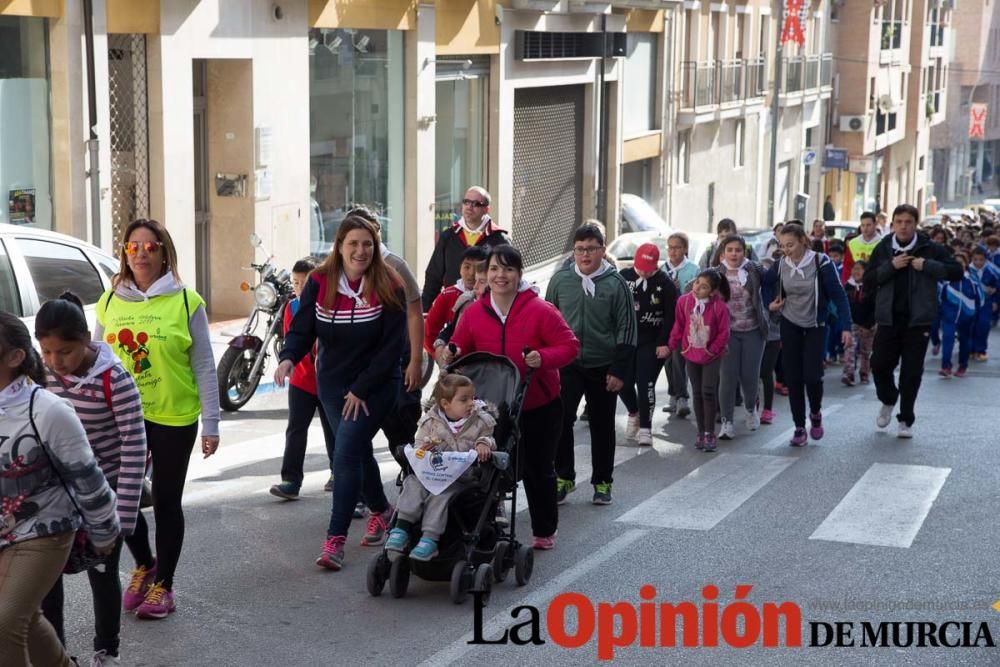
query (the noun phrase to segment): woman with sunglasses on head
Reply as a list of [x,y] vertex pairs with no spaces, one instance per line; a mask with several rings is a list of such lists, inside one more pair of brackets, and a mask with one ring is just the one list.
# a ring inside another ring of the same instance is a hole
[[112,278],[112,289],[98,301],[95,338],[109,344],[133,377],[138,388],[144,413],[147,445],[153,464],[153,509],[156,522],[156,557],[151,549],[147,522],[140,512],[134,534],[125,541],[137,564],[122,600],[126,611],[135,611],[140,618],[161,619],[177,609],[172,584],[182,548],[184,533],[182,497],[190,456],[198,436],[198,421],[201,416],[201,453],[207,458],[218,450],[220,413],[217,378],[204,299],[193,290],[183,285],[177,272],[177,253],[168,231],[158,221],[139,219],[126,228],[120,254],[120,271]]

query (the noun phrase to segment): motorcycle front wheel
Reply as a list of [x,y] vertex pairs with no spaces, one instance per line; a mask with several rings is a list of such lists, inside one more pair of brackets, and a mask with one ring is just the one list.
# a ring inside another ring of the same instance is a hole
[[247,403],[254,394],[261,379],[261,372],[254,377],[250,375],[258,353],[253,350],[244,350],[228,347],[222,356],[217,368],[217,374],[220,397],[220,406],[227,411],[237,411]]

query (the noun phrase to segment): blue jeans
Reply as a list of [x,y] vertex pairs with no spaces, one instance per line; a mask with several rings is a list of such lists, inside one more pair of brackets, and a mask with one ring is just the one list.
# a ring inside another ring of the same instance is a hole
[[361,410],[356,420],[349,420],[341,417],[348,388],[319,385],[319,397],[334,435],[334,473],[335,479],[328,535],[347,535],[354,508],[362,495],[372,512],[379,513],[388,508],[388,502],[384,493],[379,468],[373,454],[373,438],[390,412],[394,407],[400,391],[400,377],[395,377],[374,389],[366,399],[368,414]]

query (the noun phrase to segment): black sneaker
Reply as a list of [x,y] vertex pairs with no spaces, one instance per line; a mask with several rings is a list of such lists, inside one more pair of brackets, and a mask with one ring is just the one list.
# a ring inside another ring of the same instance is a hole
[[594,493],[592,503],[596,505],[610,505],[612,502],[611,492],[612,488],[612,483],[600,483],[594,485]]
[[557,503],[562,504],[566,502],[568,494],[575,490],[575,482],[571,480],[557,479]]
[[284,481],[279,484],[273,485],[270,489],[270,494],[277,497],[287,500],[297,500],[299,496],[299,487],[291,482]]

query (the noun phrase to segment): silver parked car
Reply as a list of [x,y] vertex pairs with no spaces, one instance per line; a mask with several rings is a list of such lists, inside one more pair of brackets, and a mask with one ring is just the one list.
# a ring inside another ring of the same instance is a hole
[[73,237],[33,227],[7,224],[0,224],[0,309],[12,313],[21,318],[32,331],[34,316],[43,303],[57,297],[66,290],[72,290],[83,301],[89,323],[94,326],[94,307],[103,292],[110,287],[112,277],[119,269],[119,261],[93,245]]

